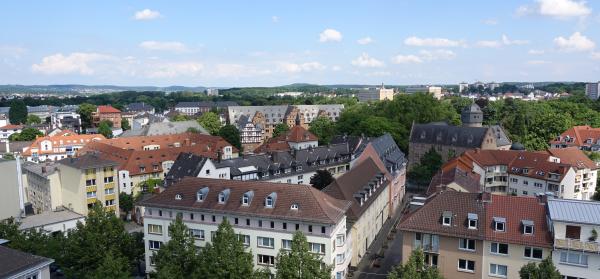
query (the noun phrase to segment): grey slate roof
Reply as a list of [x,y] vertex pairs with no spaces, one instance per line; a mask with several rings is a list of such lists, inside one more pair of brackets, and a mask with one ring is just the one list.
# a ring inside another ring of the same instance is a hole
[[560,221],[565,222],[587,224],[600,225],[600,202],[590,201],[559,199],[549,198],[547,204],[550,219],[553,221]]
[[204,101],[202,102],[181,102],[177,103],[175,107],[177,108],[192,107],[208,107],[225,108],[231,106],[235,106],[239,105],[235,102],[231,101],[224,101],[212,102]]
[[475,148],[480,147],[483,141],[488,128],[486,127],[474,127],[454,126],[446,124],[414,124],[412,130],[410,138],[410,143],[419,143],[458,146],[456,147]]
[[11,276],[17,275],[18,273],[28,271],[32,269],[41,265],[49,265],[54,262],[54,260],[47,258],[23,252],[0,245],[0,278],[7,278]]
[[165,178],[165,184],[167,187],[179,181],[184,177],[189,176],[193,177],[197,177],[200,171],[208,159],[205,157],[199,156],[192,153],[180,153]]
[[126,111],[130,111],[128,112],[135,111],[151,111],[155,108],[151,105],[147,104],[143,102],[138,102],[140,103],[131,103],[126,106]]
[[45,226],[68,221],[72,220],[76,220],[83,219],[84,216],[69,210],[61,210],[63,211],[58,211],[42,212],[44,213],[28,216],[20,220],[21,223],[19,227],[20,230],[23,230]]
[[497,146],[503,146],[510,145],[513,143],[512,142],[508,137],[503,128],[499,125],[493,125],[489,127],[493,130],[493,131],[495,135],[496,139]]
[[387,170],[391,172],[402,168],[404,163],[406,163],[405,155],[399,148],[390,134],[387,133],[379,137],[375,138],[371,141],[373,146],[377,152],[380,158],[385,165]]
[[193,120],[186,121],[166,122],[157,122],[151,123],[139,129],[125,131],[121,137],[147,136],[160,135],[174,134],[185,133],[190,128],[194,128],[200,131],[201,134],[209,134],[197,121]]
[[95,154],[90,153],[86,153],[77,157],[66,158],[58,161],[57,162],[64,165],[79,169],[84,169],[97,168],[111,166],[116,166],[119,164],[116,162],[111,160],[103,159],[99,156]]

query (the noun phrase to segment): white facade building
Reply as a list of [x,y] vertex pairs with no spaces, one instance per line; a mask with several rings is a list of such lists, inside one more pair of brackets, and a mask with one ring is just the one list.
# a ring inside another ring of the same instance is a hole
[[586,90],[585,92],[589,99],[596,100],[599,98],[600,86],[600,82],[596,83],[587,83],[586,86]]
[[388,100],[393,100],[394,96],[394,89],[386,89],[382,83],[382,86],[377,88],[367,88],[360,90],[358,94],[358,98],[359,102],[379,101]]

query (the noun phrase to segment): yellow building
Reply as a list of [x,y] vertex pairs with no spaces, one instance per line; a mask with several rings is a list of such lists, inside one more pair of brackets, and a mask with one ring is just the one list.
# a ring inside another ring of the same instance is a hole
[[103,159],[94,154],[89,153],[75,158],[67,158],[59,161],[58,168],[62,185],[62,202],[64,206],[80,214],[87,215],[89,210],[95,202],[99,202],[109,210],[114,211],[117,215],[119,214],[118,197],[119,190],[116,184],[117,177],[116,162],[109,160]]

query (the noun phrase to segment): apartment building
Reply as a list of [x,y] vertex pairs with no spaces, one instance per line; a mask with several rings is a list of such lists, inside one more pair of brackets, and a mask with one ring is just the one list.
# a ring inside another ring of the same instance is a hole
[[202,178],[185,178],[174,186],[140,203],[146,208],[144,218],[146,272],[154,271],[153,256],[163,243],[169,241],[168,226],[179,215],[190,230],[198,247],[202,247],[210,242],[219,225],[224,219],[228,220],[247,248],[253,253],[255,268],[268,268],[275,272],[276,257],[281,249],[289,249],[294,232],[301,231],[306,235],[311,251],[319,255],[324,263],[333,266],[332,277],[344,279],[349,264],[352,246],[351,234],[347,234],[346,223],[346,213],[350,206],[350,202],[336,199],[307,185],[295,185],[249,181],[222,180]]
[[379,101],[388,100],[393,100],[394,96],[394,89],[386,89],[382,83],[381,87],[371,88],[367,88],[359,90],[359,92],[357,96],[360,103],[361,102]]
[[24,214],[24,203],[26,199],[19,173],[20,166],[19,165],[19,161],[15,160],[10,160],[0,159],[0,177],[2,178],[2,182],[0,185],[0,189],[2,189],[2,195],[0,195],[0,221],[11,217],[18,218]]
[[82,133],[82,124],[81,117],[78,113],[70,111],[57,111],[50,114],[51,122],[51,128],[54,129],[69,130],[73,131],[77,133]]
[[301,127],[299,118],[297,118],[296,125],[292,126],[289,131],[284,134],[269,139],[264,143],[260,146],[254,150],[254,153],[265,153],[279,151],[299,150],[318,147],[318,138],[312,133],[302,126]]
[[587,97],[593,100],[597,100],[600,96],[600,82],[596,83],[587,83],[586,85],[585,92]]
[[142,102],[139,102],[135,103],[131,103],[126,106],[125,111],[128,112],[133,113],[136,115],[148,113],[149,114],[153,114],[155,113],[155,109],[152,105]]
[[319,170],[327,170],[336,178],[350,169],[350,156],[346,143],[292,151],[285,151],[273,152],[266,154],[250,155],[229,159],[210,159],[195,155],[182,153],[177,159],[166,176],[166,185],[168,186],[187,176],[237,180],[258,180],[278,183],[299,184],[310,185],[310,178]]
[[381,161],[377,158],[369,157],[358,164],[348,172],[335,180],[334,182],[323,189],[323,192],[337,199],[351,201],[352,205],[347,213],[347,227],[352,239],[351,257],[350,264],[353,266],[357,266],[361,259],[366,256],[367,249],[371,246],[390,214],[390,181],[392,178],[386,170]]
[[13,134],[17,133],[21,133],[21,132],[24,127],[23,125],[15,125],[9,124],[1,127],[0,128],[0,140],[6,140]]
[[230,101],[221,101],[219,102],[180,102],[175,105],[174,110],[175,111],[181,114],[192,116],[208,112],[212,109],[215,109],[219,111],[223,110],[227,110],[228,107],[233,106],[238,106],[238,104],[234,102]]
[[240,139],[244,152],[252,152],[260,145],[264,142],[265,138],[264,133],[264,129],[261,123],[255,123],[248,118],[249,117],[245,115],[239,118],[238,125],[238,129],[240,133]]
[[436,86],[411,86],[406,88],[405,89],[405,93],[408,94],[423,93],[427,93],[432,94],[434,98],[438,99],[438,100],[442,98],[442,87]]
[[550,142],[550,146],[553,148],[561,148],[576,147],[582,150],[587,151],[600,151],[600,128],[593,128],[589,126],[585,125],[586,126],[573,126],[567,130]]
[[121,128],[121,119],[122,121],[121,111],[115,108],[110,105],[100,105],[95,112],[92,112],[92,122],[94,127],[98,127],[101,121],[107,120],[113,123],[113,128]]
[[554,263],[563,277],[568,279],[591,278],[597,278],[600,267],[600,249],[598,237],[598,230],[600,230],[600,203],[596,202],[588,201],[549,199],[547,203],[548,216],[548,220],[554,241],[554,250],[552,253],[552,258]]
[[78,151],[83,148],[86,144],[101,141],[106,139],[102,134],[94,134],[80,135],[69,130],[65,130],[55,135],[51,136],[38,137],[31,145],[23,149],[22,156],[28,161],[35,162],[54,161],[70,157],[76,156]]
[[524,265],[530,262],[538,262],[552,253],[552,240],[546,222],[545,204],[538,198],[494,195],[487,193],[468,193],[449,190],[437,193],[427,199],[423,206],[408,214],[402,219],[398,227],[403,233],[403,264],[408,260],[412,251],[418,248],[424,251],[426,264],[437,267],[443,276],[448,279],[479,278],[519,278],[518,270]]
[[63,205],[74,212],[87,216],[89,210],[97,201],[109,210],[114,211],[117,217],[119,213],[118,198],[119,189],[116,183],[117,179],[118,163],[93,154],[87,154],[76,157],[68,158],[58,161],[58,171],[62,187],[61,196]]
[[39,214],[43,212],[53,211],[63,206],[62,195],[62,187],[60,177],[58,170],[58,163],[54,162],[40,163],[41,164],[31,163],[25,163],[22,168],[23,176],[23,184],[26,185],[25,190],[27,198],[27,201],[31,203],[34,214]]
[[552,156],[552,160],[570,165],[574,168],[575,174],[574,195],[568,198],[584,200],[590,200],[596,188],[598,165],[587,157],[583,152],[574,147],[573,148],[557,149],[548,149],[548,153]]
[[190,153],[214,159],[220,158],[225,159],[233,158],[238,156],[238,150],[226,141],[220,137],[194,133],[183,133],[179,134],[117,138],[87,144],[81,153],[94,153],[101,157],[118,163],[118,180],[120,191],[127,193],[136,193],[142,190],[141,183],[151,178],[163,180],[180,153]]

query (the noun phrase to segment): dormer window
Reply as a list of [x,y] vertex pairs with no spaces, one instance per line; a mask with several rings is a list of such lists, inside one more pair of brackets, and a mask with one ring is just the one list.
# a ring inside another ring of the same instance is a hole
[[493,217],[495,231],[501,232],[505,232],[506,230],[506,219],[503,217]]
[[275,192],[272,192],[270,195],[265,198],[265,207],[269,208],[273,208],[275,204],[277,195]]
[[293,203],[290,208],[290,209],[294,210],[298,210],[299,207],[297,203]]
[[176,194],[175,196],[175,200],[181,200],[182,199],[182,195],[180,194]]
[[229,196],[230,192],[230,189],[226,189],[222,191],[221,191],[218,196],[218,200],[219,204],[224,204],[227,200]]
[[477,229],[478,217],[478,215],[474,213],[468,213],[468,229]]
[[196,201],[199,202],[203,202],[206,197],[206,196],[208,193],[208,187],[204,187],[197,191]]
[[245,193],[244,194],[242,198],[242,205],[247,206],[250,204],[253,196],[253,191],[249,191]]
[[442,225],[445,226],[451,226],[452,222],[452,212],[448,211],[444,211],[442,215]]
[[523,230],[523,234],[530,235],[532,235],[534,232],[534,222],[530,220],[522,220]]

